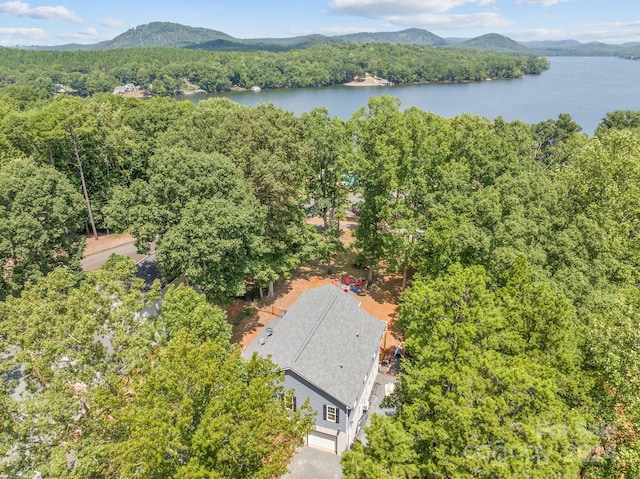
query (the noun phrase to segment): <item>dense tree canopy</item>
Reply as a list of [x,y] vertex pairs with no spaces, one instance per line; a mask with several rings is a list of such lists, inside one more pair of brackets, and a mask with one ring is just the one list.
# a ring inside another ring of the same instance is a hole
[[307,190],[311,201],[306,210],[323,220],[322,238],[317,252],[327,263],[330,271],[333,259],[342,248],[340,240],[340,221],[345,215],[349,185],[353,180],[353,173],[350,164],[355,161],[351,136],[345,122],[336,117],[331,118],[326,108],[316,108],[301,117],[304,130],[304,138],[307,148],[309,176]]
[[306,181],[310,172],[309,158],[300,120],[290,113],[277,108],[270,104],[262,104],[255,108],[244,107],[225,99],[203,101],[197,110],[174,127],[163,139],[166,145],[180,146],[190,151],[221,154],[227,156],[243,175],[253,196],[257,199],[263,212],[263,240],[253,251],[260,258],[252,276],[262,291],[263,286],[269,285],[269,295],[273,295],[273,282],[289,273],[304,259],[313,255],[314,237],[309,227],[304,224],[305,217],[304,206],[308,197]]
[[599,135],[610,129],[623,129],[636,128],[640,127],[640,112],[629,110],[616,110],[618,111],[609,112],[597,127],[595,133]]
[[26,283],[33,281],[61,265],[73,269],[78,269],[85,242],[81,233],[84,222],[84,217],[81,198],[64,175],[49,167],[39,167],[30,161],[14,161],[0,167],[0,264],[4,273],[0,279],[0,298],[20,292]]
[[[640,469],[637,431],[640,427],[638,293],[640,210],[640,141],[635,112],[611,112],[590,139],[567,114],[535,125],[464,115],[448,119],[413,108],[402,110],[397,99],[377,96],[345,123],[321,108],[299,117],[268,104],[250,108],[221,99],[192,104],[157,98],[147,101],[108,95],[48,100],[46,82],[31,96],[20,87],[0,94],[0,250],[3,266],[0,311],[0,375],[23,376],[24,382],[3,381],[0,399],[0,452],[7,453],[6,474],[35,469],[54,477],[270,477],[282,474],[298,440],[312,423],[304,407],[294,416],[282,406],[281,376],[267,360],[244,361],[232,344],[224,313],[209,303],[225,303],[253,287],[261,289],[287,277],[298,264],[318,257],[329,264],[337,251],[340,219],[350,193],[361,203],[355,247],[358,264],[369,268],[371,281],[388,272],[404,274],[398,321],[407,351],[396,394],[388,399],[396,414],[372,419],[365,445],[358,445],[343,456],[344,477],[578,477],[592,479],[634,477]],[[97,229],[129,230],[143,251],[155,242],[160,269],[168,279],[183,276],[187,285],[165,291],[158,317],[141,314],[144,301],[157,297],[157,287],[145,294],[130,261],[111,259],[103,270],[85,275],[79,271],[83,226],[90,223],[90,207]],[[366,45],[326,50],[339,58],[346,51],[362,63]],[[320,235],[305,222],[308,211],[324,219]],[[166,89],[181,70],[166,64]],[[150,80],[154,73],[137,64],[136,72]],[[129,73],[123,66],[117,77],[127,82]],[[262,57],[276,69],[278,56]],[[402,58],[403,50],[381,49]]]
[[[342,456],[345,477],[382,477],[394,469],[399,477],[617,477],[637,469],[635,420],[637,389],[634,381],[620,386],[616,378],[632,378],[639,349],[633,338],[638,264],[636,215],[640,199],[637,194],[638,136],[632,125],[599,130],[598,138],[588,139],[567,114],[533,126],[461,116],[440,124],[425,114],[400,113],[391,101],[372,99],[368,110],[353,117],[366,161],[386,161],[383,175],[370,175],[378,184],[388,177],[387,185],[373,196],[363,178],[364,210],[391,211],[378,222],[360,222],[358,238],[365,254],[374,251],[364,239],[369,237],[380,245],[374,263],[394,267],[393,243],[383,238],[400,221],[420,228],[415,240],[414,281],[402,297],[399,317],[407,347],[398,389],[391,401],[397,414],[371,423],[367,443]],[[402,452],[396,463],[380,451],[395,441]],[[403,182],[400,165],[411,165],[414,179]],[[438,140],[414,160],[413,152],[428,145],[431,138]],[[410,198],[408,211],[397,207]],[[626,347],[625,361],[616,353]]]
[[255,85],[265,88],[304,87],[324,86],[345,83],[368,72],[388,79],[396,83],[478,81],[488,78],[515,78],[527,74],[540,73],[549,67],[547,59],[518,55],[505,55],[475,50],[447,49],[409,45],[375,44],[339,44],[278,53],[266,52],[219,52],[173,48],[131,48],[103,51],[31,51],[5,48],[0,50],[0,62],[3,66],[3,74],[0,78],[0,91],[9,88],[15,96],[22,86],[28,86],[50,97],[62,84],[67,91],[80,96],[88,96],[98,93],[112,92],[117,85],[132,83],[156,95],[172,95],[187,87],[185,80],[210,92],[229,90],[232,86],[250,88]]
[[520,473],[532,477],[577,477],[585,453],[591,450],[597,439],[586,428],[588,417],[579,411],[585,400],[579,389],[585,384],[577,372],[577,349],[571,329],[570,306],[568,302],[526,276],[526,271],[514,271],[512,280],[498,298],[487,286],[487,278],[482,268],[453,266],[447,273],[431,282],[416,281],[403,297],[401,320],[407,335],[406,352],[412,357],[400,381],[396,421],[400,421],[414,439],[420,473],[413,477],[517,477]]
[[277,397],[283,391],[278,385],[282,374],[272,362],[255,357],[247,362],[241,359],[239,349],[210,341],[199,343],[183,329],[168,344],[153,361],[153,366],[135,398],[121,413],[122,420],[131,430],[129,437],[115,446],[117,477],[127,478],[138,475],[146,477],[205,478],[268,478],[282,474],[286,469],[289,459],[310,425],[311,417],[302,419],[303,412],[291,413]]
[[167,291],[158,318],[140,314],[143,306],[142,281],[134,277],[135,265],[130,259],[113,257],[103,268],[79,282],[69,271],[59,269],[26,288],[22,296],[0,303],[0,333],[15,350],[14,357],[1,357],[0,372],[21,364],[25,390],[18,399],[2,396],[2,402],[11,401],[11,407],[0,409],[0,447],[10,449],[0,471],[14,477],[25,471],[39,471],[46,477],[243,477],[266,478],[282,474],[302,435],[309,429],[312,419],[306,406],[293,413],[284,407],[282,400],[281,374],[273,363],[264,359],[242,360],[238,346],[229,344],[230,330],[222,311],[207,304],[203,297],[184,285]]
[[178,147],[158,151],[151,161],[147,181],[137,180],[128,188],[118,188],[107,211],[115,227],[128,228],[137,239],[140,247],[144,250],[157,239],[157,257],[166,278],[173,279],[181,275],[200,285],[211,299],[219,298],[224,302],[245,292],[245,278],[255,274],[260,257],[264,226],[264,212],[251,192],[240,171],[226,158],[219,154],[195,154],[188,150]]

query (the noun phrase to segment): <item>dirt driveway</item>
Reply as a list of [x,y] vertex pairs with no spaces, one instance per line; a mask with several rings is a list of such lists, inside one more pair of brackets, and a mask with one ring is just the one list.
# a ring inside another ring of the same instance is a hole
[[91,236],[86,237],[86,245],[84,253],[85,257],[93,254],[119,246],[129,243],[133,243],[135,239],[130,234],[111,234],[109,235],[102,233],[98,235],[98,240]]

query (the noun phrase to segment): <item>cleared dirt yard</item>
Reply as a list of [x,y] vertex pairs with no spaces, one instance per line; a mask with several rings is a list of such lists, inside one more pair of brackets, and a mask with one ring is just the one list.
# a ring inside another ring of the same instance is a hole
[[[274,319],[285,312],[298,298],[306,290],[330,283],[338,284],[348,275],[358,278],[366,278],[367,271],[353,265],[354,252],[351,246],[353,242],[353,232],[358,225],[352,221],[341,222],[342,238],[346,251],[338,257],[330,275],[327,271],[326,266],[315,263],[297,268],[290,279],[278,282],[275,286],[275,298],[247,301],[239,300],[232,303],[228,309],[228,318],[233,326],[233,341],[241,344],[243,349]],[[374,284],[365,294],[356,296],[361,303],[362,308],[388,325],[383,345],[386,354],[392,354],[396,346],[402,342],[393,325],[396,315],[401,283],[401,276],[385,276],[377,275],[374,279]],[[309,223],[319,226],[322,221],[318,218],[310,218]]]

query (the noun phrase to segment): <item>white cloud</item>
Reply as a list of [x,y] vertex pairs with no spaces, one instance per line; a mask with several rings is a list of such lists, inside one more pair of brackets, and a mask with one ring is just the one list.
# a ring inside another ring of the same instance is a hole
[[640,32],[638,28],[640,21],[632,21],[630,22],[611,22],[596,24],[590,24],[578,25],[574,27],[574,35],[571,37],[581,41],[598,41],[606,43],[613,43],[636,42],[640,41]]
[[425,28],[454,29],[479,28],[488,28],[507,25],[511,23],[508,19],[496,13],[486,12],[488,13],[438,15],[430,14],[422,14],[410,16],[387,17],[387,20],[396,25],[403,26],[419,26]]
[[48,38],[48,34],[45,30],[38,28],[12,28],[0,27],[0,36],[20,37],[31,41],[38,40],[42,40]]
[[79,32],[79,34],[87,36],[96,36],[98,35],[98,31],[96,29],[89,27]]
[[86,29],[79,31],[75,33],[65,34],[61,34],[57,37],[66,40],[85,40],[94,38],[98,36],[98,31],[93,28],[86,28]]
[[539,5],[547,7],[553,5],[570,1],[571,0],[519,0],[515,3],[520,6],[532,6]]
[[383,20],[392,25],[405,27],[407,26],[429,28],[452,29],[459,29],[479,27],[488,28],[510,24],[511,22],[497,12],[482,12],[463,14],[444,13],[456,8],[471,4],[479,6],[491,5],[495,0],[331,0],[328,7],[332,12],[374,19]]
[[8,1],[10,2],[0,3],[0,13],[4,13],[16,16],[27,16],[32,18],[50,20],[64,20],[76,23],[81,23],[84,21],[74,13],[63,6],[46,6],[30,8],[29,4],[19,1]]
[[101,22],[102,25],[107,27],[114,28],[121,28],[125,26],[125,22],[122,21],[118,19],[110,18],[104,18]]
[[330,0],[328,7],[331,12],[378,19],[388,19],[389,17],[408,16],[414,16],[418,14],[433,13],[440,13],[469,4],[475,4],[483,6],[492,4],[495,0]]
[[624,28],[635,27],[640,26],[640,21],[632,21],[630,22],[610,22],[591,24],[585,24],[584,27],[587,28],[601,28],[605,27],[609,28],[613,27],[614,28]]
[[361,27],[336,26],[334,27],[330,27],[310,29],[291,29],[287,32],[293,35],[300,35],[321,34],[330,36],[335,35],[340,35],[354,33],[359,33],[363,32],[363,28]]

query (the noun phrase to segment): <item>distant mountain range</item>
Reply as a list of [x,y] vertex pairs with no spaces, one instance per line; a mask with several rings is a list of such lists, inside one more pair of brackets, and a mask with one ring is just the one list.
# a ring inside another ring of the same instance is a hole
[[219,31],[167,22],[153,22],[148,24],[135,27],[110,40],[89,45],[71,44],[43,47],[29,47],[30,49],[49,50],[103,50],[138,47],[171,47],[197,49],[238,51],[254,50],[285,51],[346,42],[361,43],[387,43],[456,48],[477,49],[509,54],[523,54],[553,56],[617,56],[640,52],[640,42],[614,45],[595,42],[581,43],[575,40],[523,42],[517,42],[507,37],[493,33],[470,39],[454,38],[445,39],[425,30],[415,28],[394,32],[355,33],[335,36],[311,35],[283,38],[239,39]]

